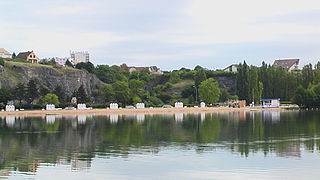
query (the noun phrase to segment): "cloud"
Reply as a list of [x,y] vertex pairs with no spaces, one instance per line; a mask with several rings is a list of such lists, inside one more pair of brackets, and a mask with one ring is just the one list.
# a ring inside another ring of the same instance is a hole
[[[5,28],[0,30],[0,38],[2,43],[13,46],[19,44],[18,51],[24,50],[28,50],[32,49],[36,51],[42,56],[61,56],[66,53],[70,50],[84,50],[93,49],[106,44],[122,41],[126,40],[126,37],[116,35],[115,33],[106,31],[97,31],[79,32],[71,30],[59,29],[44,29],[40,27],[35,27],[32,25],[17,23],[6,23],[0,22],[0,24],[5,25]],[[23,26],[24,30],[20,31]]]
[[89,10],[88,8],[81,6],[66,7],[64,6],[65,7],[60,7],[54,8],[50,10],[49,11],[50,14],[57,15],[64,15],[75,14],[87,11],[88,10]]
[[298,25],[294,22],[270,22],[258,23],[260,18],[272,17],[276,18],[278,16],[289,13],[295,13],[316,8],[319,3],[316,1],[312,0],[300,2],[301,1],[291,1],[287,0],[281,1],[272,0],[263,2],[259,1],[245,0],[241,1],[231,0],[222,1],[198,0],[190,4],[184,11],[190,16],[190,26],[189,33],[172,39],[168,42],[180,43],[199,44],[230,43],[280,40],[284,35],[291,34],[316,33],[320,33],[318,25],[311,24],[303,26]]
[[[316,49],[320,41],[319,4],[317,0],[295,1],[285,0],[281,1],[227,0],[223,1],[211,0],[169,0],[157,1],[141,0],[137,1],[131,0],[95,0],[89,1],[71,0],[67,1],[31,0],[27,3],[21,3],[6,0],[1,2],[0,31],[0,43],[4,46],[15,51],[33,49],[40,53],[40,57],[57,56],[65,56],[69,50],[86,50],[90,51],[93,62],[98,63],[122,62],[126,61],[135,65],[144,64],[159,64],[167,68],[185,66],[193,67],[197,64],[213,67],[223,67],[228,63],[236,63],[245,59],[260,65],[261,58],[296,56],[303,58],[316,56],[317,52],[308,49]],[[273,47],[281,47],[279,50]]]

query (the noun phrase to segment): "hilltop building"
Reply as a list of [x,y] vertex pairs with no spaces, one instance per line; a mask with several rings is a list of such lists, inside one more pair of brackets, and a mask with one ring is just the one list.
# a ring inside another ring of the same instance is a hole
[[11,54],[6,50],[4,48],[0,48],[0,57],[3,58],[11,58]]
[[130,73],[134,71],[141,71],[145,69],[146,69],[152,74],[158,74],[160,75],[164,73],[156,66],[142,67],[138,67],[132,66],[130,67],[125,64],[122,64],[120,67],[130,72]]
[[39,58],[37,57],[33,51],[29,51],[27,52],[21,52],[15,57],[18,59],[26,60],[27,61],[31,63],[36,63],[36,65],[39,61]]
[[299,59],[285,59],[283,60],[275,60],[273,66],[276,67],[281,67],[283,68],[289,72],[291,72],[293,70],[299,70]]
[[68,57],[61,58],[59,57],[53,57],[55,58],[51,58],[55,61],[56,65],[63,66],[66,64],[67,60],[68,60],[74,65],[73,61],[74,61],[72,58]]
[[229,72],[237,72],[238,66],[238,64],[233,64],[224,69],[224,71]]
[[87,51],[79,52],[74,51],[70,51],[70,56],[74,61],[75,64],[82,62],[88,62],[90,61],[90,57],[88,52]]

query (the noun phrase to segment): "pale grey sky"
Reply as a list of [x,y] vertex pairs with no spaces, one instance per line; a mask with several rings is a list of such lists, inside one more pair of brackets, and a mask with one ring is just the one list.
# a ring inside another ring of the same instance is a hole
[[320,3],[316,0],[297,1],[293,0],[270,0],[266,1],[248,0],[226,0],[222,1],[214,0],[163,0],[159,1],[145,0],[45,0],[0,0],[0,47],[4,47],[11,52],[34,50],[40,58],[57,56],[62,57],[68,56],[69,50],[86,50],[90,52],[92,63],[97,64],[120,64],[124,62],[130,65],[142,66],[147,65],[156,65],[163,69],[169,70],[183,67],[192,68],[198,65],[211,69],[223,68],[230,64],[246,60],[249,64],[260,65],[262,60],[272,64],[274,59],[285,58],[301,58],[301,64],[318,62],[320,55]]

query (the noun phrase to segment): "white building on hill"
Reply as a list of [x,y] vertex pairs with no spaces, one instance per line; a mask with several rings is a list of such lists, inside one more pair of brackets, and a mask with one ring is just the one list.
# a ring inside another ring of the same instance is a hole
[[224,71],[229,72],[237,72],[238,66],[237,64],[233,64],[224,69]]
[[79,52],[74,51],[70,51],[70,56],[74,61],[76,64],[82,62],[88,62],[90,61],[90,57],[88,52],[87,51]]
[[11,58],[11,54],[6,50],[4,48],[0,48],[0,57],[3,58]]
[[288,71],[289,72],[291,72],[293,70],[299,70],[299,59],[285,59],[281,60],[275,60],[273,66],[277,68],[277,67],[281,67]]
[[73,59],[69,57],[59,58],[61,57],[55,57],[53,58],[56,64],[62,66],[64,66],[67,60],[69,60],[73,65]]

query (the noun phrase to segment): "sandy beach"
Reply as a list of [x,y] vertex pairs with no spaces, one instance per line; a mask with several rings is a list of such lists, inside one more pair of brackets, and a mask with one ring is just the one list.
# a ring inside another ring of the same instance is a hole
[[274,110],[280,110],[284,108],[264,108],[254,107],[238,108],[218,107],[214,107],[198,108],[190,107],[188,108],[156,108],[134,109],[99,109],[77,110],[55,110],[51,111],[43,110],[34,110],[22,111],[6,112],[4,111],[0,112],[0,117],[8,116],[12,115],[15,116],[19,116],[34,117],[48,115],[48,114],[63,115],[67,116],[72,115],[98,115],[100,116],[112,114],[128,115],[135,114],[161,114],[188,113],[198,113],[205,112],[207,113],[214,112],[231,111],[229,112],[236,111],[251,111]]

